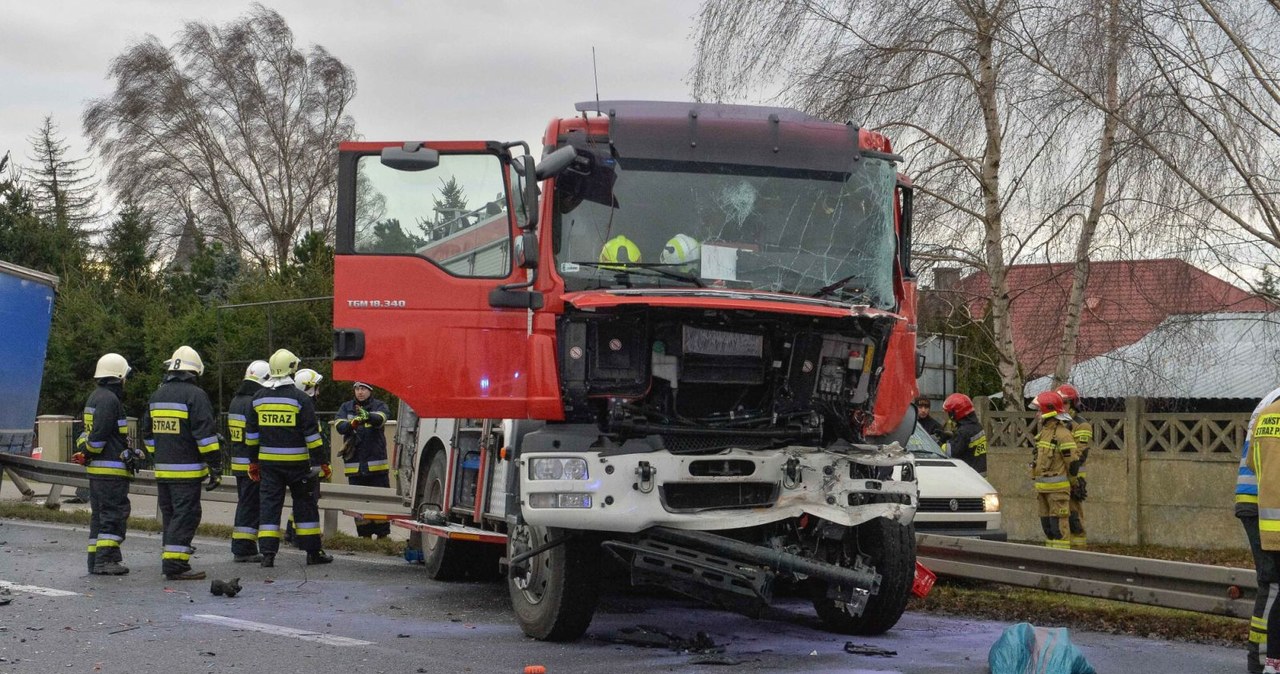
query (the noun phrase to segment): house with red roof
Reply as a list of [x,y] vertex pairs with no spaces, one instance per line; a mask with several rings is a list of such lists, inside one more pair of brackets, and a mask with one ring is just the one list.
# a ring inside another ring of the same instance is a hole
[[[1176,258],[1092,262],[1082,311],[1076,363],[1139,341],[1170,316],[1224,312],[1268,312],[1277,309],[1269,300],[1248,292]],[[1008,270],[1015,348],[1026,379],[1052,373],[1056,362],[1067,301],[1073,279],[1074,263],[1015,265]],[[959,278],[958,270],[935,270],[934,304],[966,308],[974,320],[982,320],[990,308],[989,276],[983,271]]]

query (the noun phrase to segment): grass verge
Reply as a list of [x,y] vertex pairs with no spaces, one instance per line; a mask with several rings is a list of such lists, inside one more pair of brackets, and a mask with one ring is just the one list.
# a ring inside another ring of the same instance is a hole
[[[9,518],[82,525],[89,526],[90,514],[88,510],[54,510],[35,504],[15,502],[0,502],[0,518]],[[373,553],[391,556],[402,556],[404,547],[404,541],[367,539],[351,536],[340,532],[324,538],[325,549],[332,550]],[[205,523],[198,526],[197,535],[201,537],[231,539],[232,526]],[[128,525],[130,530],[136,531],[159,532],[162,528],[155,518],[131,517]]]

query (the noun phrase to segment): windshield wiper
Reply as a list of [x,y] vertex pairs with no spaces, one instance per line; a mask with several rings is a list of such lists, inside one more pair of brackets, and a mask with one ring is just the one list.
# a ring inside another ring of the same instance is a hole
[[592,267],[622,274],[628,274],[632,272],[649,272],[663,277],[690,283],[700,288],[706,287],[700,278],[693,274],[674,271],[663,267],[680,265],[673,263],[620,263],[589,261],[576,261],[568,263],[588,267]]
[[[815,291],[811,296],[815,298],[822,298],[838,290],[844,289],[849,283],[857,278],[857,274],[853,274],[842,278]],[[865,296],[865,288],[859,288],[860,295]]]

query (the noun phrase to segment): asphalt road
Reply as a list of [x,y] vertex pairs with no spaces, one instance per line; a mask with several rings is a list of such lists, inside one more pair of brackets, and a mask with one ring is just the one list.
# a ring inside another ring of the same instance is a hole
[[[244,592],[232,599],[210,595],[208,582],[168,582],[160,575],[158,537],[131,533],[123,549],[132,574],[114,579],[84,573],[85,528],[5,520],[0,522],[0,585],[8,585],[12,602],[0,608],[0,672],[272,672],[334,673],[341,672],[522,672],[526,665],[544,665],[548,673],[682,671],[740,672],[985,673],[986,653],[1005,625],[909,612],[889,635],[853,640],[898,652],[892,658],[846,654],[845,637],[820,631],[807,603],[789,600],[765,619],[754,620],[668,597],[617,590],[608,594],[586,637],[575,644],[540,643],[524,637],[510,616],[504,583],[438,583],[427,580],[422,569],[396,559],[343,555],[327,567],[305,567],[301,553],[284,552],[273,570],[231,563],[226,541],[198,540],[194,566],[218,578],[240,577]],[[1180,672],[1211,674],[1243,671],[1243,650],[1075,632],[1071,635],[1099,672]],[[633,645],[624,631],[643,625],[690,637],[704,630],[738,666],[696,665],[696,655]]]

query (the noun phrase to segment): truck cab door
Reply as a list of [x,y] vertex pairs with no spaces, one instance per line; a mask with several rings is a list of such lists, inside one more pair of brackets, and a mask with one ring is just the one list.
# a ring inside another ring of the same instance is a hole
[[507,147],[496,142],[344,143],[340,146],[334,297],[335,378],[369,383],[390,390],[423,417],[526,418],[528,411],[531,308],[490,303],[491,294],[503,286],[521,286],[530,272],[513,264],[513,250],[524,208],[512,169],[512,157]]

